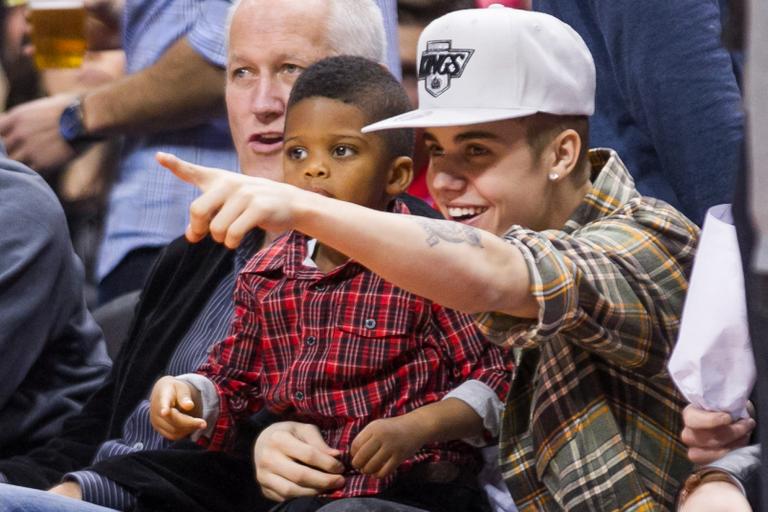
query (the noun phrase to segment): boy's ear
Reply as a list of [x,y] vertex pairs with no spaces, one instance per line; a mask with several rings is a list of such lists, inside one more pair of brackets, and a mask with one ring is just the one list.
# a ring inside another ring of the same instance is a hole
[[566,129],[554,138],[550,145],[550,149],[552,156],[552,165],[551,172],[558,175],[560,178],[564,178],[572,173],[577,165],[582,143],[581,138],[575,130],[571,129]]
[[386,194],[391,197],[396,196],[406,191],[413,179],[413,161],[410,157],[400,156],[395,159],[392,163],[389,170],[386,188]]

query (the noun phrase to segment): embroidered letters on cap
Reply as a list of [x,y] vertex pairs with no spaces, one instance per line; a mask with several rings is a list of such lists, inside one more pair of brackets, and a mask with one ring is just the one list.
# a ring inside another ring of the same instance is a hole
[[448,40],[439,40],[435,41],[428,41],[426,49],[422,54],[419,68],[418,79],[425,81],[425,90],[434,97],[441,95],[449,88],[451,79],[460,77],[474,51],[473,49],[451,49],[452,41]]

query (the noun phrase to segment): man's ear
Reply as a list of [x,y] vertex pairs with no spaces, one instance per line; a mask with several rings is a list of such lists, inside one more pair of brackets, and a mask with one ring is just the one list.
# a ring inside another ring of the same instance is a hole
[[413,160],[409,157],[401,156],[394,159],[390,167],[385,191],[388,196],[394,197],[406,191],[413,179]]
[[553,157],[552,163],[552,167],[550,171],[550,176],[558,176],[558,180],[570,175],[577,165],[582,146],[582,142],[578,132],[572,129],[565,129],[552,140],[549,148]]

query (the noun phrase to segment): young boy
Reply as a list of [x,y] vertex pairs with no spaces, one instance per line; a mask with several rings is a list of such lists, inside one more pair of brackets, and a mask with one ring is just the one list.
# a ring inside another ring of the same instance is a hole
[[[469,317],[444,308],[395,287],[342,254],[297,232],[290,232],[253,258],[239,276],[235,294],[236,316],[229,337],[217,345],[198,375],[160,379],[152,392],[152,424],[163,435],[174,440],[203,430],[201,440],[214,450],[226,449],[238,421],[265,407],[283,417],[316,424],[345,467],[345,485],[330,498],[374,495],[435,510],[474,510],[482,501],[472,484],[478,461],[473,448],[454,439],[480,437],[496,430],[498,413],[512,377],[500,350],[484,341]],[[359,130],[368,123],[407,111],[410,106],[401,85],[379,65],[357,57],[334,57],[310,66],[297,81],[289,99],[285,133],[284,172],[287,183],[328,196],[381,210],[409,213],[404,205],[393,198],[405,190],[412,178],[412,132],[406,129],[365,136]]]

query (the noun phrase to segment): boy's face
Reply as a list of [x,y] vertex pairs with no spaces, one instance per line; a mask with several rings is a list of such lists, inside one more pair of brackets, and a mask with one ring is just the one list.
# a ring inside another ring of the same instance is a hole
[[286,120],[285,145],[283,163],[285,182],[323,195],[377,209],[384,209],[390,199],[387,190],[390,164],[382,140],[374,134],[362,134],[360,129],[368,123],[363,113],[358,108],[339,101],[321,97],[310,97],[302,100],[290,108]]
[[526,138],[522,123],[512,120],[455,127],[426,128],[424,138],[430,157],[427,180],[431,194],[440,210],[446,218],[501,235],[515,224],[538,230],[548,228],[547,212],[551,210],[551,187],[548,183],[547,172],[542,163],[536,160]]

